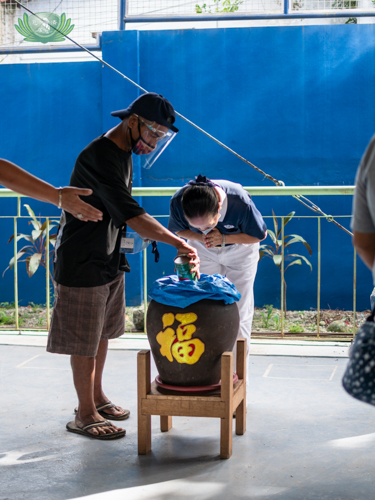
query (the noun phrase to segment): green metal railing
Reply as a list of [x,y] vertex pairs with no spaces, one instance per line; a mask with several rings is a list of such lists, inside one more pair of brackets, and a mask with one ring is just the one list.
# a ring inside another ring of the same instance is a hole
[[[339,195],[354,195],[354,186],[299,186],[293,187],[273,186],[271,187],[244,187],[253,196],[294,196]],[[297,219],[317,219],[318,246],[317,269],[317,331],[316,338],[320,340],[320,305],[321,283],[321,219],[332,219],[332,216],[314,215],[310,216],[296,216]],[[0,216],[0,219],[13,219],[14,234],[18,234],[18,219],[30,219],[30,216],[21,216],[21,202],[22,196],[8,189],[0,189],[0,198],[17,198],[16,216]],[[18,288],[18,269],[17,260],[18,246],[17,239],[14,237],[14,292],[15,314],[15,325],[14,330],[20,333],[25,330],[19,325]],[[179,187],[150,188],[133,188],[133,197],[143,196],[152,197],[160,196],[171,197]],[[285,329],[283,309],[284,300],[284,288],[283,284],[284,276],[284,220],[286,216],[277,216],[282,222],[282,242],[281,289],[281,313],[280,317],[281,337],[285,337]],[[50,299],[49,252],[46,252],[46,301],[47,329],[49,328],[50,318]],[[147,251],[143,250],[143,286],[144,318],[146,318],[147,306]],[[355,330],[356,324],[356,253],[353,248],[354,257],[353,270],[353,325]],[[47,221],[46,228],[46,248],[49,248],[49,224],[51,219],[56,219],[56,216],[41,216]],[[341,215],[334,218],[346,218],[350,219],[350,215]],[[168,217],[168,215],[155,215],[154,218]],[[273,216],[264,216],[265,220]]]

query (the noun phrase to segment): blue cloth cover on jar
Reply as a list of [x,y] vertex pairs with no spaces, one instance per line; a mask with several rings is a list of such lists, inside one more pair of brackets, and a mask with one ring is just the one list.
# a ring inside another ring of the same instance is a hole
[[219,274],[210,275],[202,274],[199,281],[188,280],[180,281],[177,275],[172,275],[161,278],[154,282],[149,291],[149,296],[157,302],[167,305],[177,305],[183,309],[194,303],[204,299],[219,300],[223,300],[226,305],[240,300],[241,296],[234,284],[225,277]]

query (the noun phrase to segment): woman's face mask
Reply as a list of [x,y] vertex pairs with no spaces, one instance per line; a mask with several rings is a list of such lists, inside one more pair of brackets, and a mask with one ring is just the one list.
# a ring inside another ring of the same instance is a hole
[[187,219],[190,226],[195,227],[195,228],[200,230],[204,235],[208,234],[211,230],[215,228],[217,224],[220,217],[220,215],[219,210],[216,215],[212,215],[208,214],[206,216],[193,218],[191,219]]

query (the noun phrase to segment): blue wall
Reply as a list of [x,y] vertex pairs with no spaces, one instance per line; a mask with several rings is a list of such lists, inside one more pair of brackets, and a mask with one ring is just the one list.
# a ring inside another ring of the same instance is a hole
[[[373,25],[341,25],[332,26],[278,27],[181,31],[113,32],[103,33],[103,58],[145,88],[166,95],[178,111],[264,170],[289,185],[338,185],[353,184],[356,169],[362,154],[375,129],[374,86],[375,82],[374,57],[375,35]],[[110,111],[124,107],[138,95],[138,89],[99,62],[34,65],[0,65],[0,79],[3,89],[0,122],[1,143],[0,157],[8,158],[57,185],[67,183],[77,154],[91,140],[119,122],[110,116]],[[151,170],[140,169],[138,158],[135,164],[135,186],[180,186],[199,172],[213,178],[225,178],[247,185],[271,185],[259,174],[179,118],[180,133]],[[350,237],[332,224],[322,221],[322,307],[351,309],[353,256]],[[290,232],[303,235],[313,247],[313,273],[305,266],[293,266],[287,271],[288,293],[288,308],[316,308],[317,224],[313,219],[297,219],[287,226]],[[279,304],[280,290],[278,271],[271,261],[261,261],[256,284],[256,305]],[[264,215],[271,215],[272,211],[285,215],[294,209],[299,217],[313,214],[291,197],[256,197],[254,201]],[[155,265],[149,253],[149,281],[173,272],[173,249],[161,244],[161,261]],[[131,259],[132,273],[127,276],[127,303],[138,303],[143,295],[138,283],[141,270],[140,256]],[[313,199],[326,213],[350,215],[351,197],[322,197]],[[369,294],[372,288],[370,272],[358,262],[358,309],[369,308]],[[21,284],[28,291],[19,297],[43,303],[44,291],[36,276],[31,281],[26,276]],[[169,200],[144,198],[141,203],[153,215],[167,214]],[[9,270],[0,284],[0,301],[11,300],[12,274]],[[0,269],[5,268],[11,249],[3,246]],[[43,205],[43,213],[54,214],[54,208]],[[2,214],[7,213],[9,203],[0,205]],[[306,254],[297,244],[292,251]],[[44,204],[31,203],[37,210]],[[6,237],[13,231],[6,227]]]
[[[61,64],[0,65],[1,99],[0,128],[0,157],[8,159],[57,186],[68,184],[76,156],[102,129],[101,69],[99,62],[85,62],[87,63]],[[30,301],[37,303],[45,303],[45,278],[44,269],[39,269],[33,278],[29,279],[25,270],[25,264],[21,263],[19,269],[19,299],[24,306]],[[1,247],[0,262],[0,275],[13,255],[13,245],[5,245],[13,231],[13,221],[1,221],[0,243]],[[0,301],[14,301],[13,272],[8,270],[0,281]],[[54,206],[28,199],[23,199],[23,203],[29,203],[37,214],[60,216],[60,211]],[[15,199],[0,199],[0,215],[15,215],[17,203]],[[31,232],[26,222],[20,222],[18,232]],[[22,209],[22,215],[27,215],[26,209]],[[28,243],[21,240],[18,244],[23,245]]]

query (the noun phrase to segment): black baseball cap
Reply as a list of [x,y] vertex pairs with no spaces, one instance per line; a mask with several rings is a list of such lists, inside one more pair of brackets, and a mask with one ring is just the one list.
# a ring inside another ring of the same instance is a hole
[[164,126],[177,133],[179,131],[173,124],[175,121],[175,112],[171,103],[166,98],[156,93],[150,92],[141,95],[128,106],[128,108],[122,110],[111,112],[112,116],[124,119],[132,114],[136,114],[145,119],[158,124]]

